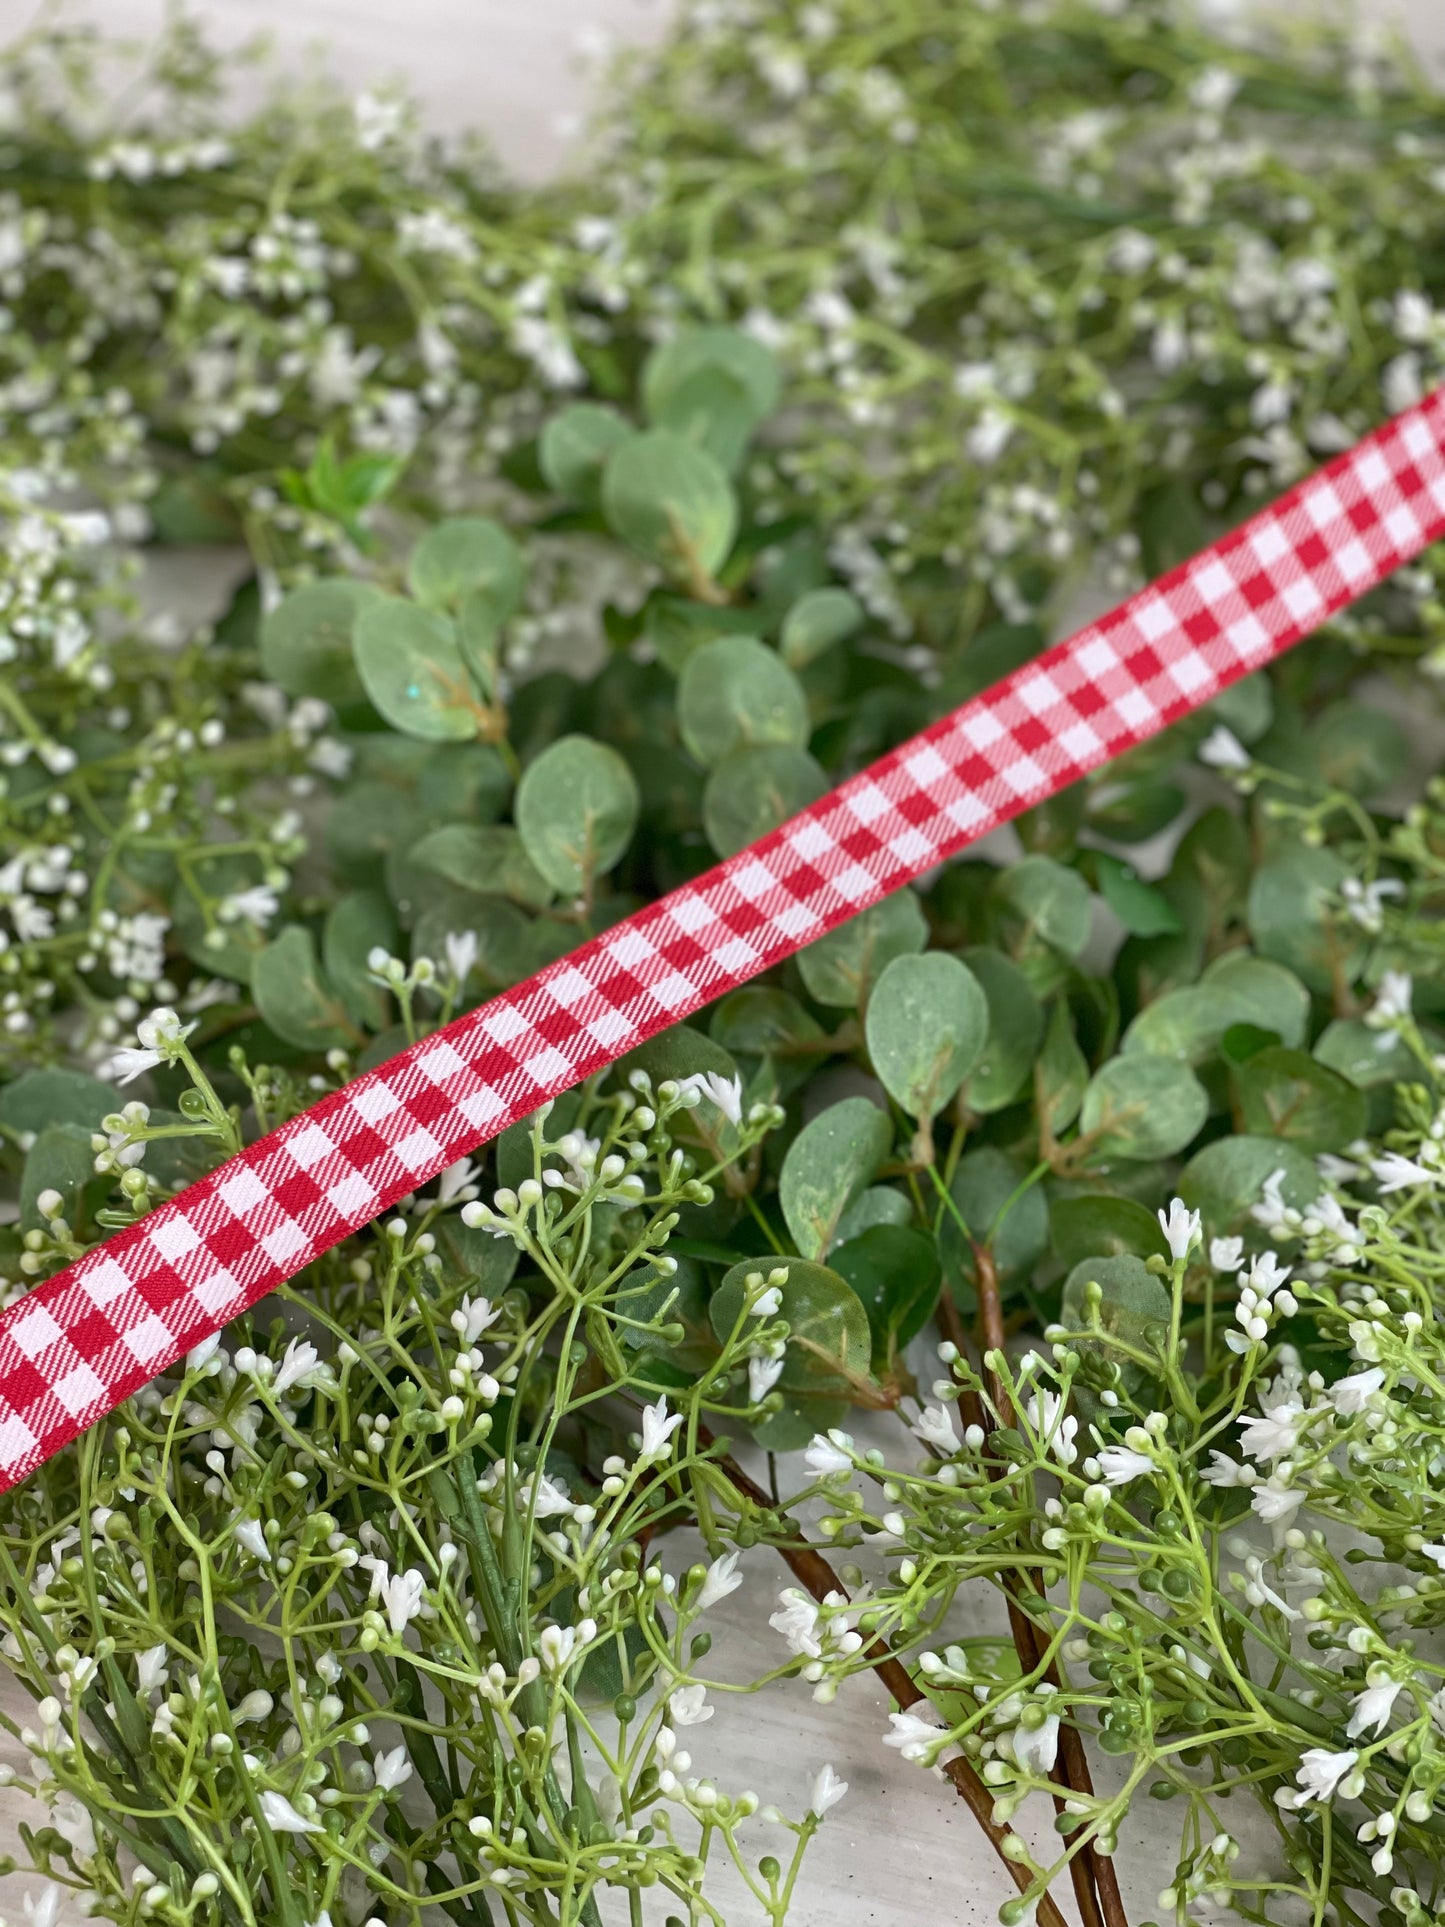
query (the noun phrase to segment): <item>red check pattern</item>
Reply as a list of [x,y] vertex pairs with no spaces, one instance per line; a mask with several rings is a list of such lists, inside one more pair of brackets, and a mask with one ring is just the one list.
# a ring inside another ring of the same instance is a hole
[[326,1250],[552,1096],[800,948],[1001,824],[1174,722],[1281,653],[1445,533],[1445,389],[1384,426],[1221,541],[902,746],[748,849],[320,1102],[0,1313],[0,1491],[8,1488],[147,1381]]

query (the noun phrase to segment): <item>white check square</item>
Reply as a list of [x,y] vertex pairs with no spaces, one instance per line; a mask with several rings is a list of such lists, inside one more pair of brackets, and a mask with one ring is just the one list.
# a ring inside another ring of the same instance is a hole
[[284,1140],[284,1150],[300,1170],[306,1170],[333,1154],[335,1147],[330,1137],[319,1125],[302,1119],[298,1128],[289,1133]]
[[51,1389],[55,1398],[73,1418],[79,1418],[81,1414],[104,1400],[106,1389],[104,1382],[82,1361],[65,1373],[52,1384]]
[[574,967],[567,967],[547,982],[548,994],[562,1007],[567,1008],[592,994],[593,986],[587,977]]
[[409,1171],[419,1171],[442,1154],[442,1147],[432,1135],[422,1127],[417,1127],[391,1147],[396,1158]]

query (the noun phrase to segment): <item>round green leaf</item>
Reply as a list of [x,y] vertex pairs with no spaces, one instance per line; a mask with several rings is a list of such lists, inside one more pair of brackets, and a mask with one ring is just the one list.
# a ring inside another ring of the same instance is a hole
[[1039,1099],[1041,1114],[1056,1137],[1069,1127],[1078,1116],[1089,1079],[1088,1063],[1077,1041],[1067,1002],[1061,997],[1053,1006],[1039,1059]]
[[1024,942],[1036,937],[1068,956],[1077,956],[1089,937],[1092,919],[1090,892],[1079,874],[1040,854],[1025,857],[999,873],[994,888],[999,901],[1024,925]]
[[529,909],[543,909],[553,901],[554,889],[530,858],[517,831],[508,825],[470,825],[460,823],[441,825],[408,848],[403,862],[410,868],[439,876],[461,888],[507,898]]
[[582,735],[569,735],[558,739],[526,768],[515,797],[515,819],[527,856],[550,885],[568,899],[588,895],[597,877],[609,871],[626,850],[636,826],[639,808],[638,787],[626,763],[615,751]]
[[778,744],[804,748],[810,735],[807,702],[800,683],[775,652],[753,637],[732,634],[704,644],[689,655],[679,680],[677,701],[679,725],[685,746],[699,762],[710,767],[735,750],[752,745]]
[[493,988],[515,984],[545,962],[537,948],[538,926],[513,904],[500,898],[445,885],[434,894],[429,892],[411,930],[411,956],[426,956],[440,964],[446,957],[446,937],[472,935],[477,939],[478,955],[469,979],[474,994],[477,985]]
[[19,1135],[35,1135],[52,1126],[67,1124],[93,1132],[98,1129],[102,1118],[120,1109],[126,1100],[111,1086],[81,1072],[60,1068],[45,1068],[28,1071],[0,1088],[0,1123],[9,1132]]
[[864,1006],[876,981],[888,963],[897,957],[922,952],[928,939],[928,925],[918,898],[910,888],[904,888],[855,916],[798,953],[797,964],[807,990],[818,1003],[837,1008],[852,1009]]
[[669,391],[654,415],[655,426],[681,436],[706,452],[728,474],[737,472],[758,419],[748,389],[732,373],[718,366],[699,367]]
[[1338,977],[1348,980],[1356,976],[1365,945],[1362,934],[1332,909],[1348,867],[1332,850],[1293,845],[1268,858],[1255,872],[1249,887],[1247,917],[1256,950],[1290,969],[1313,991],[1330,991]]
[[1098,851],[1094,857],[1101,895],[1128,932],[1144,938],[1180,933],[1182,927],[1178,914],[1162,891],[1141,879],[1132,866],[1113,856]]
[[973,1113],[983,1116],[1002,1108],[1018,1097],[1028,1079],[1044,1039],[1045,1013],[1023,973],[999,950],[982,946],[963,951],[963,959],[983,990],[988,1006],[988,1032],[982,1053],[967,1077],[967,1106]]
[[779,1198],[788,1229],[803,1256],[821,1260],[835,1241],[838,1226],[848,1205],[869,1185],[892,1145],[893,1131],[887,1115],[865,1097],[852,1097],[834,1105],[807,1124],[789,1146],[780,1175]]
[[989,1009],[985,993],[967,966],[944,951],[895,957],[881,973],[868,1002],[865,1025],[867,1046],[875,1072],[891,1096],[908,1115],[922,1121],[937,1116],[982,1054],[988,1030]]
[[358,702],[363,692],[352,655],[352,638],[358,612],[369,602],[380,599],[379,592],[367,584],[344,579],[318,581],[290,592],[263,620],[260,631],[260,654],[265,675],[293,697],[317,697],[339,708]]
[[[21,1178],[18,1208],[21,1231],[41,1229],[45,1222],[38,1209],[38,1198],[50,1188],[60,1193],[64,1202],[63,1214],[73,1231],[83,1230],[87,1215],[86,1190],[96,1183],[90,1128],[63,1122],[50,1125],[39,1133],[27,1154]],[[110,1183],[103,1179],[96,1188],[103,1196]]]
[[564,409],[545,424],[540,437],[538,455],[543,477],[554,492],[587,507],[595,507],[600,499],[602,470],[611,453],[635,434],[633,427],[612,407],[590,403],[577,403]]
[[887,1185],[872,1185],[862,1192],[844,1212],[838,1222],[834,1248],[835,1254],[847,1243],[859,1237],[875,1226],[907,1225],[913,1217],[912,1207],[905,1194]]
[[1106,1195],[1083,1195],[1055,1199],[1049,1213],[1050,1244],[1058,1261],[1071,1268],[1091,1259],[1131,1255],[1143,1259],[1156,1255],[1167,1256],[1167,1247],[1156,1214],[1133,1198]]
[[252,993],[263,1020],[278,1036],[302,1049],[320,1051],[350,1046],[357,1041],[357,1032],[337,994],[322,975],[310,930],[291,924],[257,954],[251,972]]
[[368,697],[385,720],[407,735],[431,741],[462,740],[476,736],[480,708],[456,640],[454,625],[445,617],[397,597],[368,601],[357,618],[353,646],[356,663]]
[[1242,1005],[1222,987],[1203,984],[1166,992],[1145,1007],[1127,1028],[1120,1047],[1125,1056],[1150,1056],[1174,1058],[1197,1065],[1216,1053],[1222,1034],[1233,1024],[1246,1020]]
[[1333,704],[1316,719],[1306,737],[1325,783],[1361,797],[1374,797],[1399,782],[1410,768],[1410,750],[1404,733],[1391,717],[1353,699]]
[[852,592],[840,587],[831,586],[810,591],[791,606],[783,622],[780,641],[783,659],[794,669],[801,669],[833,647],[856,633],[864,621],[864,609]]
[[380,947],[395,955],[399,940],[396,919],[387,898],[379,891],[355,891],[340,898],[331,909],[324,927],[322,953],[325,973],[352,1022],[374,1032],[385,1027],[393,1013],[388,991],[372,979],[367,961],[372,948]]
[[872,1363],[880,1373],[923,1328],[936,1305],[942,1273],[934,1241],[917,1229],[885,1223],[869,1227],[833,1253],[833,1267],[855,1292],[866,1313],[873,1337]]
[[776,408],[781,384],[779,365],[770,351],[754,338],[735,329],[719,326],[687,331],[656,349],[649,357],[642,375],[643,398],[650,417],[658,421],[671,396],[702,369],[719,369],[731,376],[745,393],[755,420],[762,420]]
[[1309,1027],[1311,1002],[1308,989],[1294,973],[1281,964],[1235,951],[1218,958],[1204,970],[1203,984],[1226,991],[1237,1007],[1236,1021],[1249,1022],[1275,1033],[1284,1044],[1296,1048],[1304,1044]]
[[745,1259],[726,1273],[711,1301],[710,1316],[715,1335],[723,1343],[732,1332],[745,1299],[747,1277],[761,1270],[764,1275],[779,1267],[787,1271],[780,1313],[790,1326],[781,1383],[812,1395],[847,1395],[858,1381],[870,1377],[872,1341],[867,1314],[854,1291],[834,1270],[804,1259],[768,1257]]
[[1295,1145],[1277,1138],[1237,1135],[1215,1140],[1194,1155],[1179,1176],[1178,1191],[1188,1207],[1201,1211],[1210,1234],[1226,1233],[1243,1221],[1250,1207],[1259,1201],[1266,1182],[1274,1171],[1282,1171],[1281,1193],[1287,1203],[1302,1211],[1319,1196],[1322,1186],[1313,1159]]
[[1029,1276],[1047,1249],[1049,1218],[1046,1198],[1038,1183],[1024,1188],[1028,1167],[996,1146],[982,1146],[961,1158],[950,1187],[951,1198],[967,1229],[967,1237],[953,1213],[945,1209],[940,1223],[939,1246],[945,1274],[954,1293],[976,1286],[975,1244],[988,1247],[1002,1283]]
[[703,824],[710,844],[720,858],[733,855],[818,800],[831,787],[825,771],[805,750],[776,742],[739,749],[723,759],[710,774],[703,795]]
[[1338,1019],[1331,1023],[1316,1042],[1313,1054],[1320,1063],[1337,1072],[1362,1091],[1395,1084],[1419,1075],[1419,1062],[1396,1035],[1372,1029],[1359,1019]]
[[638,435],[615,449],[603,470],[602,501],[604,513],[612,530],[650,560],[690,585],[710,584],[731,550],[737,529],[738,506],[725,472],[711,457],[680,436],[659,430]]
[[1170,1292],[1136,1255],[1089,1257],[1075,1266],[1065,1281],[1059,1321],[1073,1332],[1087,1329],[1086,1292],[1089,1283],[1099,1284],[1103,1295],[1098,1319],[1103,1331],[1138,1349],[1157,1353],[1167,1337],[1171,1313]]
[[1112,1059],[1095,1074],[1085,1092],[1080,1118],[1081,1133],[1091,1138],[1098,1133],[1091,1155],[1098,1160],[1118,1158],[1150,1160],[1172,1155],[1183,1149],[1205,1124],[1209,1109],[1208,1093],[1185,1065],[1172,1058],[1134,1055]]
[[811,1063],[821,1059],[826,1032],[795,997],[772,985],[748,985],[732,993],[715,1007],[708,1031],[715,1042],[733,1054],[755,1054],[775,1057],[798,1056]]
[[1338,1072],[1304,1052],[1276,1045],[1251,1055],[1233,1074],[1241,1120],[1248,1134],[1284,1138],[1315,1154],[1340,1151],[1364,1134],[1369,1120],[1367,1095]]
[[416,599],[429,609],[456,611],[464,601],[480,601],[497,626],[509,619],[520,605],[525,579],[525,564],[520,549],[504,529],[489,518],[470,516],[447,519],[428,531],[414,547],[408,563],[408,583]]

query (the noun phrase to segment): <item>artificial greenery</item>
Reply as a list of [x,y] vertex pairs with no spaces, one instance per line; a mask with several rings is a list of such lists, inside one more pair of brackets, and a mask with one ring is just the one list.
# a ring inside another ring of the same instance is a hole
[[[868,1664],[898,1703],[888,1743],[944,1771],[997,1844],[1026,1912],[1059,1927],[1049,1883],[1068,1878],[1085,1927],[1126,1918],[1110,1859],[1139,1793],[1178,1801],[1181,1847],[1156,1917],[1431,1921],[1439,1905],[1438,1424],[1442,796],[1396,715],[1433,710],[1439,612],[1431,557],[1300,653],[653,1043],[348,1242],[0,1500],[2,1651],[36,1699],[33,1862],[111,1918],[242,1922],[591,1921],[660,1883],[691,1922],[724,1918],[712,1871],[725,1859],[777,1922],[840,1781],[825,1768],[788,1836],[753,1795],[690,1773],[678,1727],[708,1718],[700,1613],[733,1590],[733,1550],[775,1546],[794,1571],[753,1672],[801,1671],[821,1702]],[[982,5],[907,8],[885,31],[858,5],[696,8],[629,100],[604,183],[521,202],[482,166],[422,147],[400,102],[283,103],[215,139],[212,61],[184,28],[156,63],[165,129],[81,126],[56,81],[85,82],[81,40],[27,42],[7,64],[5,622],[0,1135],[15,1219],[0,1235],[7,1300],[327,1091],[748,842],[1038,649],[1081,592],[1121,589],[1180,554],[1438,373],[1431,288],[1445,143],[1438,99],[1401,69],[1341,39],[1274,47],[1211,37],[1172,8],[1051,4],[1027,19]],[[181,635],[136,602],[140,550],[244,542],[240,587],[215,624]],[[1010,1637],[953,1640],[945,1615],[964,1587],[1001,1593]],[[1011,1823],[1030,1788],[1057,1801],[1057,1843]],[[1230,1815],[1260,1795],[1278,1851],[1242,1846]],[[735,1455],[803,1451],[762,1491]],[[788,1510],[819,1498],[832,1571]]]

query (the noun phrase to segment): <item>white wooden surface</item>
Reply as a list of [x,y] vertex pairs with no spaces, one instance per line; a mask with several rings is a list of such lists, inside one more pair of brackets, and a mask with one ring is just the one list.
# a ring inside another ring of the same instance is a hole
[[[814,1770],[827,1758],[850,1783],[850,1796],[830,1817],[807,1865],[791,1920],[799,1927],[982,1927],[1013,1890],[950,1787],[881,1747],[889,1702],[869,1679],[859,1679],[828,1709],[813,1706],[808,1688],[794,1681],[749,1698],[724,1698],[714,1721],[687,1734],[696,1768],[736,1790],[748,1785],[792,1812],[802,1810]],[[297,74],[324,44],[330,69],[356,89],[401,75],[421,97],[431,124],[445,129],[482,128],[512,171],[534,179],[562,166],[585,110],[589,77],[609,42],[640,41],[663,31],[669,0],[192,0],[193,7],[226,45],[268,32],[283,70]],[[782,1650],[764,1623],[784,1574],[772,1554],[754,1553],[748,1563],[748,1584],[718,1611],[717,1673],[742,1678],[762,1632],[771,1664]],[[1145,1800],[1121,1843],[1120,1871],[1130,1918],[1148,1917],[1172,1862],[1171,1815]],[[1375,20],[1390,12],[1408,24],[1423,49],[1445,53],[1445,9],[1440,0],[1363,0],[1362,11]],[[71,13],[102,21],[111,32],[147,35],[161,20],[166,0],[72,0]],[[42,1822],[34,1802],[15,1791],[0,1797],[0,1852],[18,1848],[17,1821]],[[0,37],[7,38],[34,19],[34,0],[0,0]],[[32,1878],[0,1880],[0,1915],[18,1922]],[[727,1907],[730,1927],[752,1927],[758,1912],[747,1903]],[[0,1702],[20,1719],[29,1702],[6,1683]],[[0,1733],[0,1759],[26,1770],[20,1751]],[[759,1824],[755,1855],[772,1846]],[[998,1617],[990,1602],[977,1601],[991,1626]],[[1072,1919],[1071,1895],[1056,1896]]]

